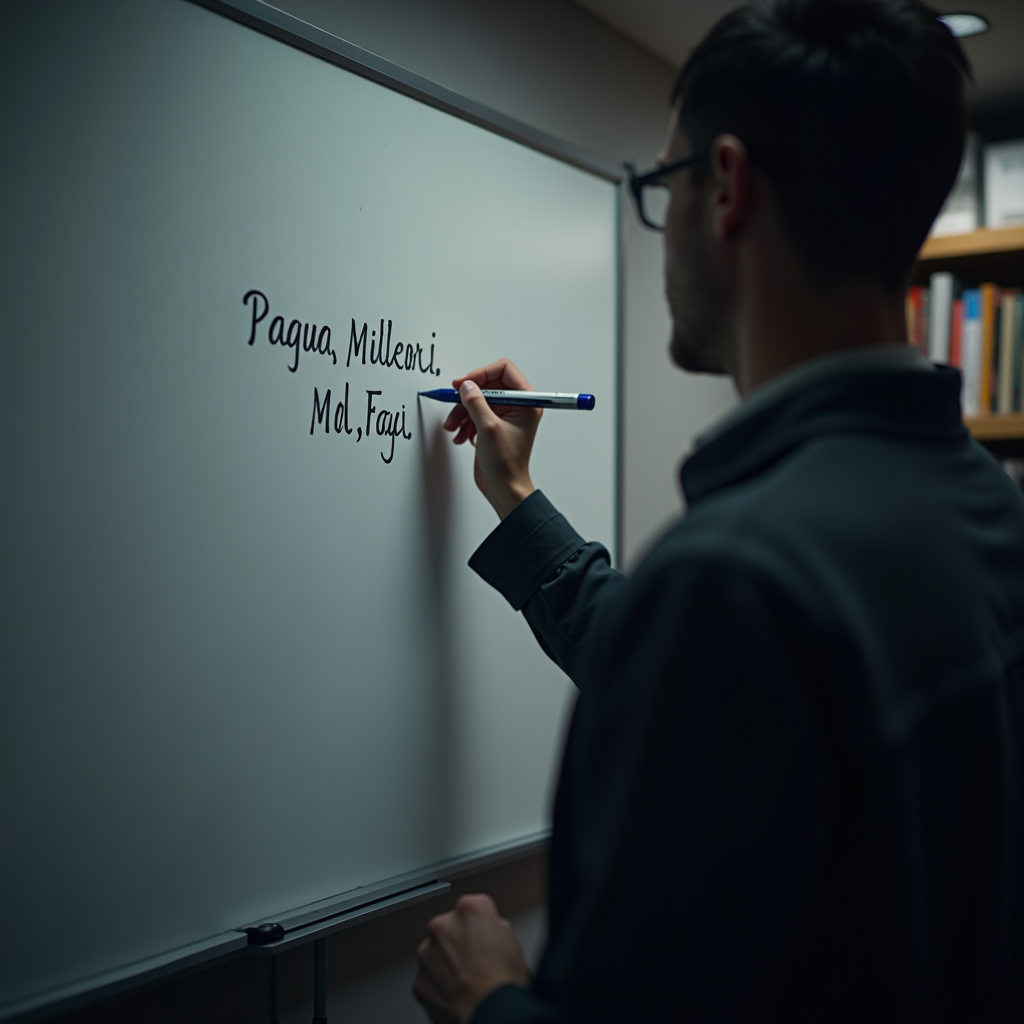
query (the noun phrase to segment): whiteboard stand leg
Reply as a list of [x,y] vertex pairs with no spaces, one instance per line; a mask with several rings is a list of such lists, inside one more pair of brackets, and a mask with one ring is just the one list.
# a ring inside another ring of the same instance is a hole
[[270,957],[270,1024],[279,1024],[279,1014],[278,1009],[279,1005],[278,984],[278,958],[275,954]]
[[314,1015],[312,1024],[328,1024],[326,1008],[326,973],[327,951],[327,937],[314,941]]

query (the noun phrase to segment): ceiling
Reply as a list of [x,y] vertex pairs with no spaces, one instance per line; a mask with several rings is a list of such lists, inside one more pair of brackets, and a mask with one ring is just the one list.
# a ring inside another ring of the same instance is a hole
[[[974,69],[975,85],[971,103],[976,127],[990,137],[1024,133],[1024,0],[965,0],[964,5],[942,0],[933,5],[942,13],[966,12],[984,14],[992,27],[988,33],[961,41]],[[679,67],[689,51],[721,16],[738,5],[735,0],[574,0],[577,4],[673,67]]]

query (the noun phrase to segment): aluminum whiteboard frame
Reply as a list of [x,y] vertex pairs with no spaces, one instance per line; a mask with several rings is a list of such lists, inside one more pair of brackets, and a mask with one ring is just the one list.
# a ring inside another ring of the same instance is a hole
[[[339,67],[615,184],[614,336],[616,379],[614,402],[614,558],[620,566],[623,558],[622,476],[623,433],[622,400],[624,289],[623,170],[610,162],[486,106],[259,0],[188,0]],[[245,933],[236,929],[1,1006],[0,1024],[29,1024],[103,999],[205,967],[249,951],[259,955],[270,955],[359,923],[442,894],[451,880],[529,856],[547,847],[547,830],[431,866],[416,872],[418,887],[383,901],[371,895],[390,884],[388,879],[368,888],[364,914],[358,906],[297,931],[301,933],[264,947],[249,945]]]
[[459,118],[547,154],[614,183],[624,181],[624,173],[621,167],[463,96],[448,88],[286,13],[260,0],[189,0],[195,3],[329,62]]

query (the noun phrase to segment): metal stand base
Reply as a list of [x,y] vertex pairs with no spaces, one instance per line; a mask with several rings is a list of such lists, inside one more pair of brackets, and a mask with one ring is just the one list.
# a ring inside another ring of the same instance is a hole
[[278,958],[274,955],[270,960],[270,1024],[279,1024],[279,999],[278,976]]
[[326,1006],[326,976],[327,954],[327,937],[314,941],[314,1015],[312,1024],[328,1024]]

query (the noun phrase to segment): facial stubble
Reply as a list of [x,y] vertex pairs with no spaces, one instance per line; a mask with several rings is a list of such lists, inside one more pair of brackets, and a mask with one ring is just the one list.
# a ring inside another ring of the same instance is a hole
[[[730,340],[728,325],[728,298],[726,290],[716,274],[704,240],[705,223],[703,197],[694,196],[686,208],[683,225],[678,233],[666,234],[666,259],[665,288],[672,324],[669,352],[673,363],[682,369],[698,373],[723,374],[727,372],[726,357]],[[674,251],[667,251],[670,244]]]

